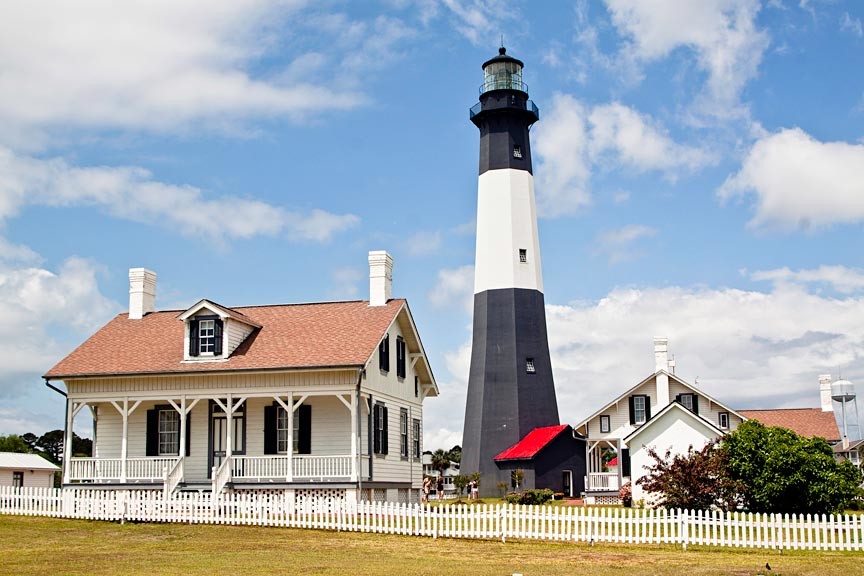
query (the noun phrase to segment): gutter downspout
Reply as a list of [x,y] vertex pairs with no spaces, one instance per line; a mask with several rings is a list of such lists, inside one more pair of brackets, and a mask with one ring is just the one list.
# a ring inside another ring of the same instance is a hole
[[67,471],[68,463],[65,458],[66,452],[65,441],[72,441],[68,433],[69,432],[68,428],[69,424],[67,416],[69,403],[68,394],[62,390],[50,383],[49,378],[44,378],[45,385],[63,396],[65,400],[64,417],[64,447],[61,474],[61,487],[67,476]]

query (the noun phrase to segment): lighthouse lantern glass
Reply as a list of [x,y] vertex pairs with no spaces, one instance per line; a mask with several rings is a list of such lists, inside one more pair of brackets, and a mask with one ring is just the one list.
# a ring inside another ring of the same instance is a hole
[[509,61],[495,62],[488,65],[484,69],[484,92],[487,91],[505,89],[524,90],[522,80],[522,66],[515,62]]

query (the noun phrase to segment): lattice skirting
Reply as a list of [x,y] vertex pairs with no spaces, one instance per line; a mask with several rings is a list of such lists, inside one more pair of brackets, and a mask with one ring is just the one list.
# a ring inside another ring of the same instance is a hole
[[298,510],[324,510],[328,512],[335,512],[346,500],[346,489],[324,489],[299,489],[295,490],[295,504]]
[[589,505],[620,505],[621,501],[620,497],[616,495],[586,495],[585,499],[585,503]]

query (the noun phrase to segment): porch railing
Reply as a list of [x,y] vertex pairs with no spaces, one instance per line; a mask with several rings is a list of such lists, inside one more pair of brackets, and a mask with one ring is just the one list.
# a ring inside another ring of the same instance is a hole
[[317,479],[338,478],[350,478],[352,475],[351,455],[323,456],[313,456],[305,455],[303,456],[294,456],[293,461],[293,475],[295,480],[311,478]]
[[214,495],[221,493],[227,484],[231,481],[232,464],[233,456],[226,456],[219,468],[213,467],[212,482],[212,491]]
[[[69,481],[102,483],[103,482],[119,482],[122,478],[123,460],[118,458],[71,458],[69,464]],[[160,482],[165,479],[166,470],[172,470],[180,457],[147,457],[143,458],[127,458],[126,463],[126,480],[130,482],[139,482],[143,481]]]
[[166,476],[164,486],[164,494],[166,498],[170,497],[179,484],[183,481],[184,475],[184,458],[180,457],[175,464],[169,471]]
[[232,475],[235,480],[247,480],[276,479],[287,480],[293,476],[293,480],[320,479],[329,479],[333,478],[348,479],[352,478],[352,459],[350,455],[330,455],[326,456],[296,455],[290,458],[283,455],[271,456],[232,456]]
[[586,491],[615,491],[620,488],[618,474],[613,472],[614,473],[588,473],[586,480]]

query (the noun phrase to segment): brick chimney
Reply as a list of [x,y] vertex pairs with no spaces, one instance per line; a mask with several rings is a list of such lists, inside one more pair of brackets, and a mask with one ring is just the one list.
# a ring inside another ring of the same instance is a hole
[[655,372],[658,374],[655,376],[657,396],[657,412],[670,403],[669,381],[668,376],[665,372],[669,370],[668,345],[668,338],[654,337]]
[[821,408],[823,412],[833,412],[833,408],[832,391],[831,387],[832,383],[832,376],[829,374],[819,375],[819,387]]
[[129,291],[129,319],[141,319],[147,314],[155,310],[155,302],[156,282],[157,276],[155,272],[142,268],[130,268],[129,273],[130,288]]
[[370,270],[370,289],[369,306],[385,306],[392,295],[392,280],[393,258],[385,251],[369,251],[368,259]]

